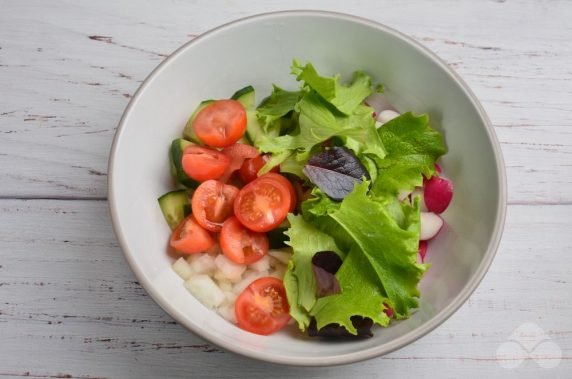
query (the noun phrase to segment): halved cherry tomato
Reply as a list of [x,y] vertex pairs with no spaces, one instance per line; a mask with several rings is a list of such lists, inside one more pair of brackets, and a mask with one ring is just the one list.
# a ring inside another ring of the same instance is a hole
[[[239,176],[246,184],[256,179],[260,170],[266,163],[270,158],[268,155],[259,155],[249,159],[245,160],[241,167],[239,171]],[[279,166],[274,166],[270,172],[279,173]]]
[[186,148],[183,153],[182,162],[183,171],[191,178],[198,181],[202,181],[219,178],[223,174],[230,164],[231,161],[229,157],[219,151],[205,147],[193,145]]
[[209,180],[202,183],[195,191],[192,197],[191,204],[193,214],[199,224],[206,229],[215,232],[219,232],[224,222],[233,215],[233,205],[240,190],[232,185],[228,185],[216,180]]
[[231,217],[224,222],[220,235],[220,246],[224,255],[235,263],[244,264],[250,264],[259,260],[267,254],[269,247],[269,241],[266,233],[253,232],[242,225],[236,217]]
[[201,253],[213,247],[216,242],[210,233],[198,224],[192,214],[182,221],[178,227],[173,232],[170,241],[170,246],[177,251],[187,254]]
[[251,230],[258,232],[263,232],[271,230],[278,226],[287,216],[292,200],[288,186],[283,181],[273,177],[269,177],[267,174],[251,182],[241,189],[234,204],[234,212],[239,221],[245,226]]
[[236,143],[224,148],[222,151],[222,153],[229,157],[231,161],[224,173],[220,178],[221,181],[226,182],[235,171],[240,169],[243,164],[247,159],[255,157],[260,154],[258,150],[253,146],[240,143]]
[[229,146],[238,141],[242,137],[246,130],[247,121],[246,112],[242,104],[235,100],[217,100],[207,106],[199,112],[192,124],[193,129],[197,137],[204,143],[209,146],[216,147],[224,147]]
[[293,212],[295,209],[297,205],[297,203],[296,198],[297,200],[296,192],[292,183],[285,176],[278,174],[270,172],[270,173],[263,175],[266,177],[275,179],[281,181],[287,186],[291,196],[291,201],[289,209],[289,212]]
[[284,327],[290,319],[289,310],[289,305],[287,300],[285,288],[281,280],[273,277],[265,277],[256,280],[249,285],[238,297],[235,304],[235,313],[237,321],[239,327],[247,331],[257,334],[264,335],[268,335]]

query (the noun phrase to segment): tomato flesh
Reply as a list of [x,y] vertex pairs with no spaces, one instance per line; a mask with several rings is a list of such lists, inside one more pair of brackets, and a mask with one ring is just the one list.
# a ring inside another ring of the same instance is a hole
[[224,147],[229,146],[235,143],[242,137],[246,130],[247,120],[246,112],[241,103],[235,100],[217,100],[207,106],[199,112],[193,122],[192,127],[197,137],[205,144],[212,147]]
[[264,177],[271,178],[273,178],[277,180],[282,182],[288,189],[290,193],[291,199],[290,203],[289,212],[293,212],[296,208],[297,204],[297,200],[296,202],[297,197],[296,192],[293,185],[292,184],[285,176],[278,174],[270,172],[270,173],[264,175]]
[[284,286],[281,280],[273,277],[265,277],[256,280],[249,285],[238,297],[235,304],[235,313],[238,326],[247,331],[257,334],[264,335],[268,335],[275,332],[285,326],[290,319],[289,311],[289,307]]
[[224,173],[220,178],[221,181],[226,182],[231,176],[234,172],[238,170],[242,167],[245,160],[256,157],[260,154],[258,150],[253,146],[239,143],[232,144],[234,145],[226,147],[221,152],[226,155],[230,159],[230,163]]
[[283,181],[265,175],[251,182],[241,189],[234,204],[234,212],[239,221],[249,229],[258,232],[265,232],[273,229],[279,225],[287,216],[291,203],[291,195],[287,186]]
[[213,232],[219,232],[224,222],[233,215],[233,205],[239,192],[239,188],[214,180],[209,180],[202,183],[195,191],[191,200],[192,212],[198,223],[204,228]]
[[[245,160],[241,167],[240,166],[239,175],[243,182],[248,183],[256,179],[260,170],[266,163],[270,158],[268,155],[258,155],[250,159]],[[278,173],[280,167],[276,166],[271,169],[270,173],[271,172]]]
[[269,247],[269,241],[266,233],[253,232],[242,225],[236,217],[231,217],[225,221],[220,234],[220,246],[225,256],[234,262],[240,264],[250,264],[259,260],[267,254]]
[[210,233],[198,224],[193,215],[190,215],[180,223],[180,224],[173,232],[170,241],[170,246],[177,251],[182,253],[189,254],[201,253],[213,247],[216,242]]
[[202,181],[219,178],[227,169],[231,162],[230,158],[222,153],[216,150],[195,145],[193,145],[186,148],[183,153],[182,162],[183,171],[191,178],[198,181]]

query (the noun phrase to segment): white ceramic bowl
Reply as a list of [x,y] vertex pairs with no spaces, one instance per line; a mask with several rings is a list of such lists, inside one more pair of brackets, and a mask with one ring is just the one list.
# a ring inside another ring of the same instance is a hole
[[[426,334],[449,317],[464,303],[480,282],[492,261],[501,237],[505,214],[506,194],[505,171],[500,149],[492,127],[481,105],[465,83],[435,55],[403,34],[377,23],[348,15],[311,11],[293,11],[266,14],[243,19],[217,28],[182,46],[155,69],[141,86],[126,109],[115,136],[109,164],[109,199],[114,228],[128,262],[142,285],[156,302],[177,321],[205,339],[231,351],[257,359],[285,364],[315,366],[343,364],[378,356],[399,348]],[[343,73],[349,75],[357,69],[363,69],[385,85],[387,93],[397,109],[429,113],[433,126],[444,133],[450,151],[443,159],[444,170],[454,182],[456,191],[452,204],[444,215],[447,226],[431,244],[428,256],[432,266],[421,282],[421,307],[410,319],[376,331],[373,338],[345,343],[327,342],[305,337],[293,327],[267,337],[248,333],[229,323],[201,304],[183,288],[182,282],[170,268],[172,260],[166,253],[169,230],[157,204],[156,198],[172,188],[167,154],[170,141],[179,136],[190,114],[199,102],[206,98],[225,98],[244,85],[254,85],[258,94],[269,94],[272,82],[287,88],[296,88],[297,84],[288,71],[293,58],[310,61],[324,74]]]

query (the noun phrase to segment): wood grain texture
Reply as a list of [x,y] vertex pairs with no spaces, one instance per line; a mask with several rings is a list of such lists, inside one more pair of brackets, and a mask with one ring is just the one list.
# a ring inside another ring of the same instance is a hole
[[[381,372],[391,377],[405,370],[417,377],[426,371],[455,377],[458,373],[507,374],[497,363],[496,350],[521,323],[532,322],[537,323],[562,350],[563,360],[558,368],[551,370],[551,375],[563,374],[572,369],[572,300],[570,294],[570,269],[562,270],[562,265],[569,257],[572,246],[570,238],[562,233],[562,228],[572,228],[572,206],[512,206],[508,216],[508,225],[498,257],[482,284],[465,306],[441,327],[412,345],[382,358],[338,368],[314,370],[281,367],[259,363],[224,352],[188,332],[169,317],[144,293],[126,264],[111,230],[106,201],[2,200],[0,204],[0,238],[3,247],[0,271],[0,348],[0,374],[30,372],[37,376],[62,373],[74,376],[155,378],[183,376],[195,373],[215,377],[265,377],[267,370],[280,370],[280,377],[308,376],[313,377],[374,377]],[[529,361],[513,374],[539,374],[537,364]],[[535,213],[537,228],[530,230],[530,213]]]
[[[410,0],[398,1],[242,1],[234,0],[158,1],[20,1],[0,0],[0,377],[66,378],[267,377],[269,373],[277,377],[343,378],[412,377],[570,377],[572,365],[572,72],[572,2],[555,0],[499,1]],[[388,356],[338,368],[313,369],[287,368],[256,362],[221,351],[181,328],[146,295],[129,270],[113,234],[105,202],[107,158],[115,128],[130,97],[150,71],[174,49],[208,29],[240,17],[268,11],[289,9],[322,9],[349,13],[370,18],[407,33],[437,53],[467,81],[487,110],[501,142],[507,166],[510,202],[505,232],[497,258],[478,290],[459,311],[430,335]],[[560,348],[563,356],[558,367],[548,370],[529,360],[513,371],[502,368],[495,351],[519,325],[526,322],[537,323]]]

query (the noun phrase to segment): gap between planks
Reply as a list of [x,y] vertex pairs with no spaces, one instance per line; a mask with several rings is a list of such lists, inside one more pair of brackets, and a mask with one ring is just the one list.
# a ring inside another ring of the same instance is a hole
[[[74,196],[73,195],[65,196],[52,196],[30,195],[21,196],[15,195],[0,196],[0,201],[20,200],[25,201],[86,201],[107,202],[109,198],[105,197]],[[572,206],[572,201],[550,201],[544,200],[536,201],[535,200],[525,201],[519,200],[513,201],[508,200],[507,206]]]

